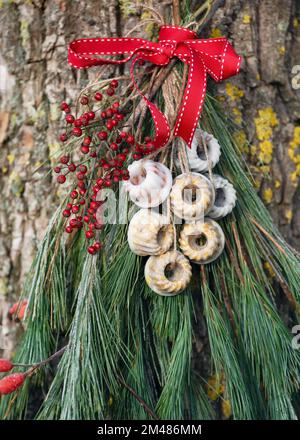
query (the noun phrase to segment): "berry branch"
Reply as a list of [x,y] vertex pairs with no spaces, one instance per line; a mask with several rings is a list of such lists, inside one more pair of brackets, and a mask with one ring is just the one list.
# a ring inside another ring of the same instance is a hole
[[0,359],[0,373],[6,373],[17,367],[31,367],[23,373],[21,372],[9,374],[0,380],[0,396],[3,395],[10,394],[15,391],[22,386],[26,378],[32,376],[36,370],[43,367],[55,359],[59,357],[64,353],[68,346],[66,345],[46,359],[30,366],[22,364],[15,364],[10,361],[6,359]]

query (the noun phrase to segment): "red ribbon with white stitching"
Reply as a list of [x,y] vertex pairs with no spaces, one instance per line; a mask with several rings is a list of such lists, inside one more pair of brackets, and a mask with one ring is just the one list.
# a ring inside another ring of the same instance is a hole
[[[237,55],[227,38],[198,39],[197,33],[185,28],[167,25],[160,27],[158,43],[138,38],[99,38],[74,40],[69,46],[68,60],[70,65],[78,69],[107,64],[123,64],[133,59],[130,71],[134,86],[142,96],[150,110],[154,121],[156,132],[154,143],[157,148],[164,146],[168,141],[170,136],[170,127],[164,114],[140,92],[134,78],[134,67],[137,60],[141,59],[160,66],[167,66],[172,58],[176,57],[189,66],[189,72],[187,84],[175,126],[174,136],[180,136],[190,147],[203,106],[206,91],[207,75],[209,75],[218,82],[237,74],[240,68],[241,57]],[[118,55],[125,55],[123,59],[101,58],[101,56],[114,57]]]

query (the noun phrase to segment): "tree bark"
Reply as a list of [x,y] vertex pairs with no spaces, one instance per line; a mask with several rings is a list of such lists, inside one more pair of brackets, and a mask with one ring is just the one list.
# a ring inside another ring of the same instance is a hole
[[[57,136],[61,122],[59,104],[64,98],[73,99],[81,88],[96,74],[96,69],[86,71],[74,71],[67,64],[67,46],[72,39],[83,37],[123,35],[139,21],[140,17],[131,6],[134,2],[103,1],[33,0],[0,3],[0,20],[2,32],[0,56],[0,128],[1,160],[0,179],[2,199],[0,206],[0,297],[1,301],[0,322],[4,327],[0,341],[7,355],[13,350],[16,328],[7,318],[8,307],[18,296],[39,242],[57,201],[57,186],[53,183],[50,171],[51,157],[58,147]],[[295,170],[300,161],[300,142],[297,148],[294,131],[300,120],[300,91],[292,88],[292,67],[300,62],[300,4],[295,0],[227,0],[215,15],[210,26],[204,30],[203,36],[217,36],[221,34],[230,38],[236,49],[244,58],[241,75],[217,86],[217,93],[237,122],[237,139],[253,172],[258,189],[268,205],[275,221],[289,242],[296,247],[300,248],[300,195],[299,178]],[[156,0],[147,3],[171,18],[170,2],[166,5]],[[269,137],[260,140],[262,126],[268,128]],[[261,144],[268,140],[269,155],[264,156]],[[133,35],[147,37],[144,29],[140,28]],[[244,146],[246,137],[250,142],[250,147]],[[296,146],[291,153],[291,143]],[[196,1],[195,8],[202,2]]]

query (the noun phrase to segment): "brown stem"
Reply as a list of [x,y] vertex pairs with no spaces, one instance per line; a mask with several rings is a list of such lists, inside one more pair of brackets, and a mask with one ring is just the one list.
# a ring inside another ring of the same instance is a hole
[[242,246],[239,236],[236,226],[235,222],[231,222],[231,226],[232,228],[235,241],[241,261],[245,263],[245,258],[243,253]]
[[40,362],[33,365],[25,374],[28,376],[32,375],[36,370],[44,366],[50,362],[63,354],[68,347],[68,345],[66,345],[46,359]]
[[220,273],[220,279],[222,288],[222,292],[224,300],[224,304],[228,314],[231,325],[235,335],[237,335],[237,331],[235,323],[234,315],[231,302],[226,284],[224,278],[224,274],[222,273]]
[[226,241],[226,247],[229,253],[230,258],[233,265],[236,271],[238,277],[241,283],[244,284],[244,278],[242,273],[237,259],[233,252],[232,248],[227,238]]
[[180,4],[179,0],[174,0],[172,1],[173,7],[173,18],[174,24],[175,26],[179,26],[181,22],[180,11]]
[[269,239],[277,248],[279,250],[286,256],[287,256],[286,252],[274,238],[271,234],[266,231],[254,218],[250,217],[251,222]]
[[124,382],[122,378],[119,376],[117,376],[118,380],[122,386],[128,390],[132,395],[140,404],[148,415],[153,419],[155,420],[159,420],[159,418],[151,409],[143,399],[138,395],[134,389]]

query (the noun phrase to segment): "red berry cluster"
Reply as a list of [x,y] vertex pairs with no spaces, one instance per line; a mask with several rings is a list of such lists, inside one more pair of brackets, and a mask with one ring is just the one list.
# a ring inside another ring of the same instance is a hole
[[18,320],[22,321],[25,315],[26,310],[28,305],[28,301],[26,299],[22,301],[14,303],[10,309],[9,308],[9,313],[12,317],[16,317]]
[[69,219],[66,228],[66,232],[71,233],[76,230],[84,229],[87,240],[94,240],[93,244],[88,246],[87,251],[91,254],[96,254],[101,248],[101,244],[98,240],[100,231],[103,227],[103,223],[99,223],[99,214],[98,210],[104,202],[99,201],[98,193],[105,188],[109,188],[121,181],[129,179],[129,174],[125,164],[131,155],[135,161],[153,152],[155,148],[150,137],[146,137],[143,144],[137,143],[135,137],[125,129],[126,115],[121,106],[122,98],[115,99],[118,86],[118,80],[113,80],[101,91],[95,92],[91,95],[85,95],[79,100],[84,112],[77,117],[72,114],[70,105],[65,102],[61,103],[61,110],[65,113],[66,131],[60,135],[60,139],[63,143],[69,140],[70,144],[78,137],[82,159],[80,163],[76,165],[71,159],[69,154],[63,154],[54,170],[58,174],[57,179],[58,183],[65,184],[69,175],[73,175],[72,186],[67,204],[63,212],[63,216]]
[[[26,373],[12,373],[14,374],[7,375],[3,378],[0,381],[0,396],[3,395],[9,394],[15,391],[20,387],[22,386],[26,377]],[[15,367],[13,363],[9,360],[5,359],[0,359],[0,373],[6,373],[10,371]]]
[[22,386],[26,377],[27,376],[23,373],[14,373],[12,374],[7,376],[0,380],[0,396],[3,395],[9,394],[15,391]]
[[0,362],[0,373],[4,372],[8,372],[9,371],[13,368],[13,364],[11,363],[12,362],[6,359],[2,359],[1,357]]

